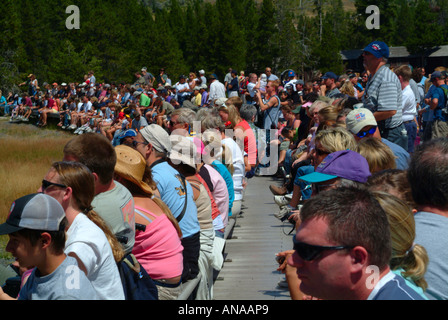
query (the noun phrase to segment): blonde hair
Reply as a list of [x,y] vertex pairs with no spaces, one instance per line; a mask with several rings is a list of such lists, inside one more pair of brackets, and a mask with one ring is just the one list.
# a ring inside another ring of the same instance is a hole
[[413,213],[407,204],[402,200],[388,193],[381,191],[372,191],[373,194],[387,215],[391,231],[392,253],[390,264],[391,270],[403,269],[402,275],[407,278],[411,279],[415,284],[426,291],[427,283],[424,278],[429,260],[426,249],[422,246],[414,243],[415,237],[415,222]]
[[322,119],[319,124],[330,126],[336,123],[338,118],[339,112],[339,110],[335,107],[331,105],[322,108],[318,111],[319,117],[322,118]]
[[125,254],[124,250],[122,246],[101,216],[98,215],[91,205],[91,203],[95,195],[94,177],[90,170],[84,165],[78,162],[73,162],[61,161],[52,163],[52,169],[58,173],[59,177],[59,183],[69,186],[72,190],[72,194],[73,200],[79,210],[83,213],[103,231],[111,247],[115,262],[121,261]]
[[373,137],[368,137],[360,140],[357,145],[354,151],[355,151],[362,155],[367,161],[369,165],[370,172],[373,173],[388,169],[396,169],[396,157],[392,151],[388,146],[378,139]]
[[390,194],[394,195],[398,197],[407,203],[410,208],[414,210],[416,209],[416,204],[413,198],[412,193],[411,187],[408,180],[406,171],[398,169],[387,169],[373,174],[369,177],[366,184],[372,190],[384,191]]
[[229,120],[231,124],[229,128],[235,128],[235,127],[241,120],[241,118],[237,109],[233,104],[227,104],[227,103],[220,107],[219,107],[218,111],[220,111],[224,112],[228,114],[228,122]]
[[321,130],[317,133],[315,138],[315,142],[320,142],[320,143],[324,149],[331,153],[338,151],[346,150],[348,149],[353,151],[356,147],[356,141],[351,133],[346,129],[342,127],[332,127],[327,129]]
[[341,93],[346,94],[353,97],[355,96],[355,89],[351,81],[347,80],[348,81],[344,81],[343,85],[341,86],[340,91]]

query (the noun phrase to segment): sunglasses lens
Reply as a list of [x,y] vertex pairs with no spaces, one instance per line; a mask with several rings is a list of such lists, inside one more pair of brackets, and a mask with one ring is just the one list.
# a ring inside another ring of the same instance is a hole
[[310,261],[314,259],[320,254],[321,250],[319,250],[319,248],[305,243],[297,242],[293,236],[294,249],[302,259],[306,261]]

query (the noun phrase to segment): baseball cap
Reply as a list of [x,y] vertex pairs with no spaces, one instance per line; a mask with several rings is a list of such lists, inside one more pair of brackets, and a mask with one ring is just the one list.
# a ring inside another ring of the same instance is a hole
[[128,137],[135,137],[137,136],[137,132],[133,129],[129,129],[120,133],[117,138],[121,141],[120,142],[125,138]]
[[198,158],[199,154],[197,151],[197,147],[193,140],[189,138],[183,136],[177,135],[171,135],[170,137],[172,145],[172,149],[169,156],[173,163],[176,164],[182,163],[196,169],[196,163],[199,163]]
[[358,134],[361,130],[363,128],[367,126],[377,126],[377,122],[373,114],[369,109],[363,108],[359,108],[351,111],[346,117],[346,126],[347,130],[348,130],[354,134]]
[[326,156],[316,169],[316,171],[301,177],[300,179],[308,183],[318,183],[337,178],[342,178],[353,181],[365,183],[371,174],[367,160],[360,154],[351,150],[345,150],[332,153]]
[[445,78],[444,74],[441,73],[443,72],[438,71],[434,71],[431,75],[430,81],[434,81],[436,78],[443,79]]
[[301,109],[302,107],[303,106],[299,105],[291,111],[296,114],[297,114],[301,112]]
[[15,200],[12,204],[6,222],[0,225],[0,235],[4,235],[19,231],[23,229],[27,229],[47,231],[62,231],[65,225],[62,222],[65,217],[65,211],[58,201],[52,197],[42,193],[34,193],[22,197]]
[[322,79],[331,79],[338,80],[338,76],[335,73],[331,72],[326,72],[322,77]]
[[156,124],[151,124],[147,126],[140,130],[141,134],[147,142],[151,143],[156,150],[168,154],[171,150],[171,144],[169,134],[160,126]]
[[295,76],[295,72],[292,70],[289,71],[287,76],[290,77],[294,77]]
[[383,58],[381,57],[388,58],[389,56],[389,47],[384,42],[380,41],[373,41],[365,47],[363,51],[365,51],[369,52],[375,56],[377,58]]

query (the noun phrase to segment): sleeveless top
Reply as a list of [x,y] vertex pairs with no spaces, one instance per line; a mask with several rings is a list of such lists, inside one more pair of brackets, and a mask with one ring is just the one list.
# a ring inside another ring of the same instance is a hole
[[155,216],[150,212],[141,207],[135,206],[135,213],[148,221],[145,231],[136,230],[135,239],[135,243],[132,252],[143,267],[153,280],[173,278],[181,275],[183,268],[183,246],[176,230],[172,223],[165,214],[159,216]]
[[212,209],[211,200],[207,191],[205,187],[201,182],[188,180],[193,188],[194,188],[200,192],[198,197],[195,201],[197,208],[198,219],[200,226],[201,230],[213,228],[212,215]]

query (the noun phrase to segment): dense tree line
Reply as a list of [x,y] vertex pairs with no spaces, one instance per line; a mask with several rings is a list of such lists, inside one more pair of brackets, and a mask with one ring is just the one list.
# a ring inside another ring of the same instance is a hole
[[[421,53],[432,46],[446,43],[448,36],[448,0],[354,0],[355,10],[347,10],[342,0],[218,0],[214,1],[194,0],[170,0],[162,2],[153,0],[106,0],[102,1],[80,0],[2,0],[0,6],[0,88],[10,88],[12,84],[22,82],[30,72],[36,74],[40,82],[82,82],[87,70],[94,70],[98,81],[133,82],[135,73],[145,66],[154,74],[163,66],[174,81],[179,75],[201,69],[223,76],[229,67],[239,70],[262,72],[268,65],[278,74],[289,67],[302,75],[314,70],[343,72],[344,66],[339,54],[340,50],[359,48],[376,39],[382,40],[393,46],[404,45],[414,53]],[[365,23],[367,18],[366,7],[372,4],[380,9],[380,29],[367,30]],[[80,29],[66,29],[68,15],[65,10],[70,5],[77,5],[80,11]]]

